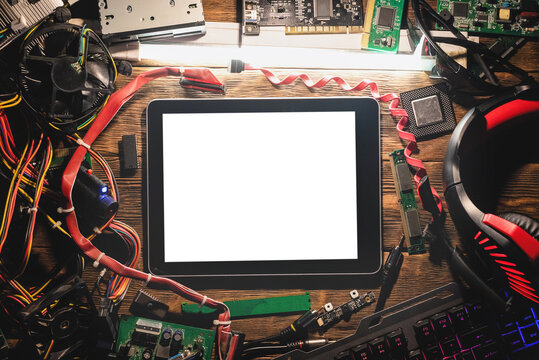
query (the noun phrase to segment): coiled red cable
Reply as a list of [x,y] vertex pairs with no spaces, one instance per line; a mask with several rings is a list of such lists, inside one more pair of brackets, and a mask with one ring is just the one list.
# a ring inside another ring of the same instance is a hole
[[[367,88],[370,90],[372,97],[380,101],[389,103],[389,109],[392,115],[400,118],[396,126],[399,137],[407,142],[405,149],[405,155],[408,164],[416,169],[414,176],[414,180],[418,185],[422,178],[427,175],[426,169],[422,161],[416,158],[412,157],[413,152],[418,148],[415,136],[411,133],[404,130],[409,120],[406,110],[399,108],[400,100],[399,95],[395,93],[389,93],[381,95],[375,82],[367,80],[364,80],[353,86],[340,77],[327,75],[315,82],[308,74],[302,73],[291,73],[281,80],[272,72],[264,68],[258,68],[244,62],[244,70],[254,70],[261,71],[273,85],[289,85],[299,79],[309,88],[313,88],[320,89],[333,80],[343,91],[361,91]],[[440,212],[441,213],[443,209],[442,201],[439,195],[433,187],[430,187]]]

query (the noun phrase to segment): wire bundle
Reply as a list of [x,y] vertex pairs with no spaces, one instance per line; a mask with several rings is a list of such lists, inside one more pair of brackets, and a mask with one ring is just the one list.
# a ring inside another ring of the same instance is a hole
[[[139,237],[135,230],[126,224],[116,220],[115,220],[110,224],[109,228],[121,237],[128,247],[130,256],[128,261],[123,265],[133,268],[135,267],[140,256],[141,242]],[[114,273],[109,281],[106,294],[107,298],[115,302],[119,302],[123,300],[129,286],[131,280],[130,278],[121,276]]]
[[[87,256],[94,260],[96,265],[102,265],[109,269],[117,275],[125,278],[138,279],[157,286],[167,288],[189,300],[217,309],[221,312],[217,321],[218,331],[217,340],[220,358],[232,356],[235,344],[235,338],[230,331],[230,313],[228,307],[223,303],[209,298],[189,288],[170,279],[151,275],[127,266],[108,256],[93,245],[89,236],[85,237],[80,231],[74,206],[72,193],[78,170],[87,152],[92,152],[91,145],[108,124],[123,105],[134,95],[137,90],[151,80],[165,76],[181,76],[181,70],[177,68],[171,68],[167,67],[148,71],[139,75],[126,86],[112,94],[107,104],[99,114],[83,138],[77,140],[78,146],[65,169],[62,179],[62,192],[66,200],[65,209],[71,209],[66,216],[66,221],[70,234],[74,241]],[[114,285],[121,289],[116,279]]]
[[[442,71],[442,77],[455,89],[477,95],[492,95],[504,91],[510,90],[512,86],[503,86],[495,76],[496,72],[511,74],[520,80],[519,85],[535,83],[534,79],[524,70],[512,64],[506,59],[496,54],[483,44],[470,41],[457,29],[450,23],[442,18],[425,0],[411,0],[411,7],[414,12],[417,26],[425,36],[429,46],[436,53],[439,66]],[[458,63],[445,52],[439,44],[446,43],[464,47],[471,52],[473,58],[480,66],[488,81],[484,80]],[[428,21],[432,19],[455,37],[438,37],[432,36]]]

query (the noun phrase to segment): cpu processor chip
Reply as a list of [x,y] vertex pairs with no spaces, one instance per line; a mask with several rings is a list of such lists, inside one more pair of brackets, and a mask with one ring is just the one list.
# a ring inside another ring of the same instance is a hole
[[447,85],[443,83],[439,83],[434,85],[401,93],[400,95],[403,106],[407,113],[409,118],[408,127],[409,131],[414,134],[417,140],[432,138],[451,131],[456,127],[456,120]]

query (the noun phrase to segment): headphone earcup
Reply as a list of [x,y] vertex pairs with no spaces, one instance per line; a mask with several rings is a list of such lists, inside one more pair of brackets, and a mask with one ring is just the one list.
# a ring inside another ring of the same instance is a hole
[[499,215],[500,217],[513,223],[521,228],[533,237],[539,242],[539,222],[525,215],[514,213],[508,212],[510,213],[504,213]]

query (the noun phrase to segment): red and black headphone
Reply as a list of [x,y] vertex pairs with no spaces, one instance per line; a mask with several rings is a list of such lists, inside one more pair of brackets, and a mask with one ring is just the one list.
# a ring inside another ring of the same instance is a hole
[[[500,152],[510,152],[505,143],[498,141],[509,134],[528,134],[531,128],[539,129],[539,88],[521,88],[511,93],[486,102],[470,110],[458,124],[449,142],[444,165],[444,191],[450,214],[460,235],[463,244],[469,252],[474,253],[479,261],[487,266],[489,275],[493,276],[501,287],[510,293],[514,292],[533,303],[539,304],[539,222],[527,216],[517,213],[493,214],[493,204],[499,196],[491,190],[491,183],[495,183],[496,171],[500,176],[502,172],[499,162]],[[522,157],[522,153],[513,158]]]

